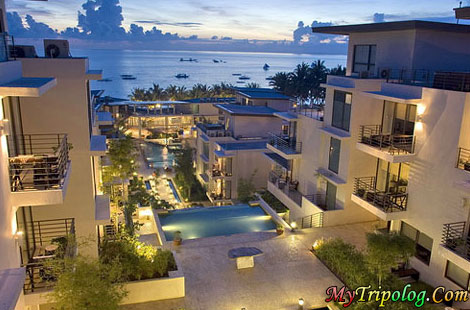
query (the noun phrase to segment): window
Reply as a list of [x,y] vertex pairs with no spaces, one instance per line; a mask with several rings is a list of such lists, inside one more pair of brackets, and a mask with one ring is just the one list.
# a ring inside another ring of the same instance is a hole
[[401,226],[400,234],[409,238],[415,241],[416,246],[416,250],[415,257],[417,258],[429,266],[432,251],[433,239],[421,232],[416,229],[410,225],[402,221]]
[[470,274],[466,271],[455,264],[447,260],[447,264],[445,272],[445,277],[465,289],[469,289],[469,284]]
[[353,72],[358,73],[366,71],[367,72],[374,72],[375,70],[376,45],[354,45],[353,68]]
[[335,210],[336,208],[336,199],[337,187],[333,184],[329,182],[327,182],[326,193],[326,210]]
[[352,98],[352,94],[340,91],[334,91],[333,109],[332,126],[349,132],[350,122],[351,108]]
[[209,143],[205,143],[204,141],[203,146],[203,154],[208,160],[209,158]]
[[339,169],[340,152],[341,142],[341,141],[332,137],[330,141],[329,163],[328,169],[333,172],[338,173]]

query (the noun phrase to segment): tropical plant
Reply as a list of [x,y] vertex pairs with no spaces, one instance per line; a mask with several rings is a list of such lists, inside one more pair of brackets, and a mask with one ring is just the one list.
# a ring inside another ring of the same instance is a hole
[[153,86],[147,89],[143,88],[137,88],[133,89],[130,98],[135,101],[148,101],[171,100],[180,100],[196,98],[219,97],[234,97],[234,92],[233,85],[224,83],[223,82],[218,84],[208,85],[199,83],[194,85],[189,89],[183,86],[176,86],[171,84],[164,89],[158,84],[153,84]]
[[193,156],[194,150],[187,143],[180,151],[175,154],[175,167],[176,179],[180,180],[179,185],[183,187],[183,189],[186,193],[186,197],[190,198],[191,194],[191,189],[194,183],[197,181],[194,176],[195,170],[193,164]]
[[117,310],[121,301],[128,294],[119,280],[121,277],[121,265],[116,263],[104,264],[97,260],[92,258],[79,256],[73,259],[69,259],[62,261],[63,268],[58,276],[54,289],[48,296],[50,300],[54,305],[56,309],[67,310],[93,310],[98,309]]
[[260,84],[253,82],[249,82],[251,83],[247,83],[246,86],[248,88],[260,88]]

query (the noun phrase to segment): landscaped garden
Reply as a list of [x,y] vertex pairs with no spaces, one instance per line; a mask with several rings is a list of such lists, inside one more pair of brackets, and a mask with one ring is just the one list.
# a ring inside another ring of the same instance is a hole
[[[415,243],[406,237],[395,234],[381,233],[369,233],[367,236],[367,245],[365,251],[360,251],[353,245],[345,242],[341,239],[318,240],[313,247],[313,252],[348,288],[354,290],[360,287],[370,287],[370,290],[392,291],[402,291],[406,283],[392,273],[392,268],[398,268],[401,266],[406,265],[411,256],[415,254]],[[416,309],[415,303],[409,302],[398,301],[384,303],[381,309],[390,309],[397,310]],[[379,309],[380,301],[374,301],[360,302],[354,301],[350,307],[351,309],[372,310]],[[411,283],[411,287],[407,290],[417,292],[426,291],[427,298],[432,294],[433,288],[425,283],[419,281]],[[426,302],[424,297],[424,302],[420,309],[432,309],[432,305]]]

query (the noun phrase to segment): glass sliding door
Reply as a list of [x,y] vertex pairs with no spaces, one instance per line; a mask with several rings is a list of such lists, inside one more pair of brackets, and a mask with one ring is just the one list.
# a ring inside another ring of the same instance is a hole
[[336,199],[337,187],[333,184],[329,182],[327,182],[326,193],[326,209],[329,210],[335,210],[336,208]]
[[413,135],[414,131],[414,127],[416,118],[416,114],[417,106],[408,104],[398,103],[387,101],[385,101],[382,122],[382,134],[401,135]]

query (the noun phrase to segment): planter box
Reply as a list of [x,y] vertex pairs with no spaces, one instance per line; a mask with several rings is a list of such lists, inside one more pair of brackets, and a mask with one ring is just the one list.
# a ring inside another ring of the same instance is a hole
[[125,283],[124,287],[128,292],[128,294],[123,301],[122,304],[131,304],[170,299],[185,297],[185,280],[183,275],[178,271],[169,272],[170,276],[168,278],[148,279],[150,280],[134,281]]

